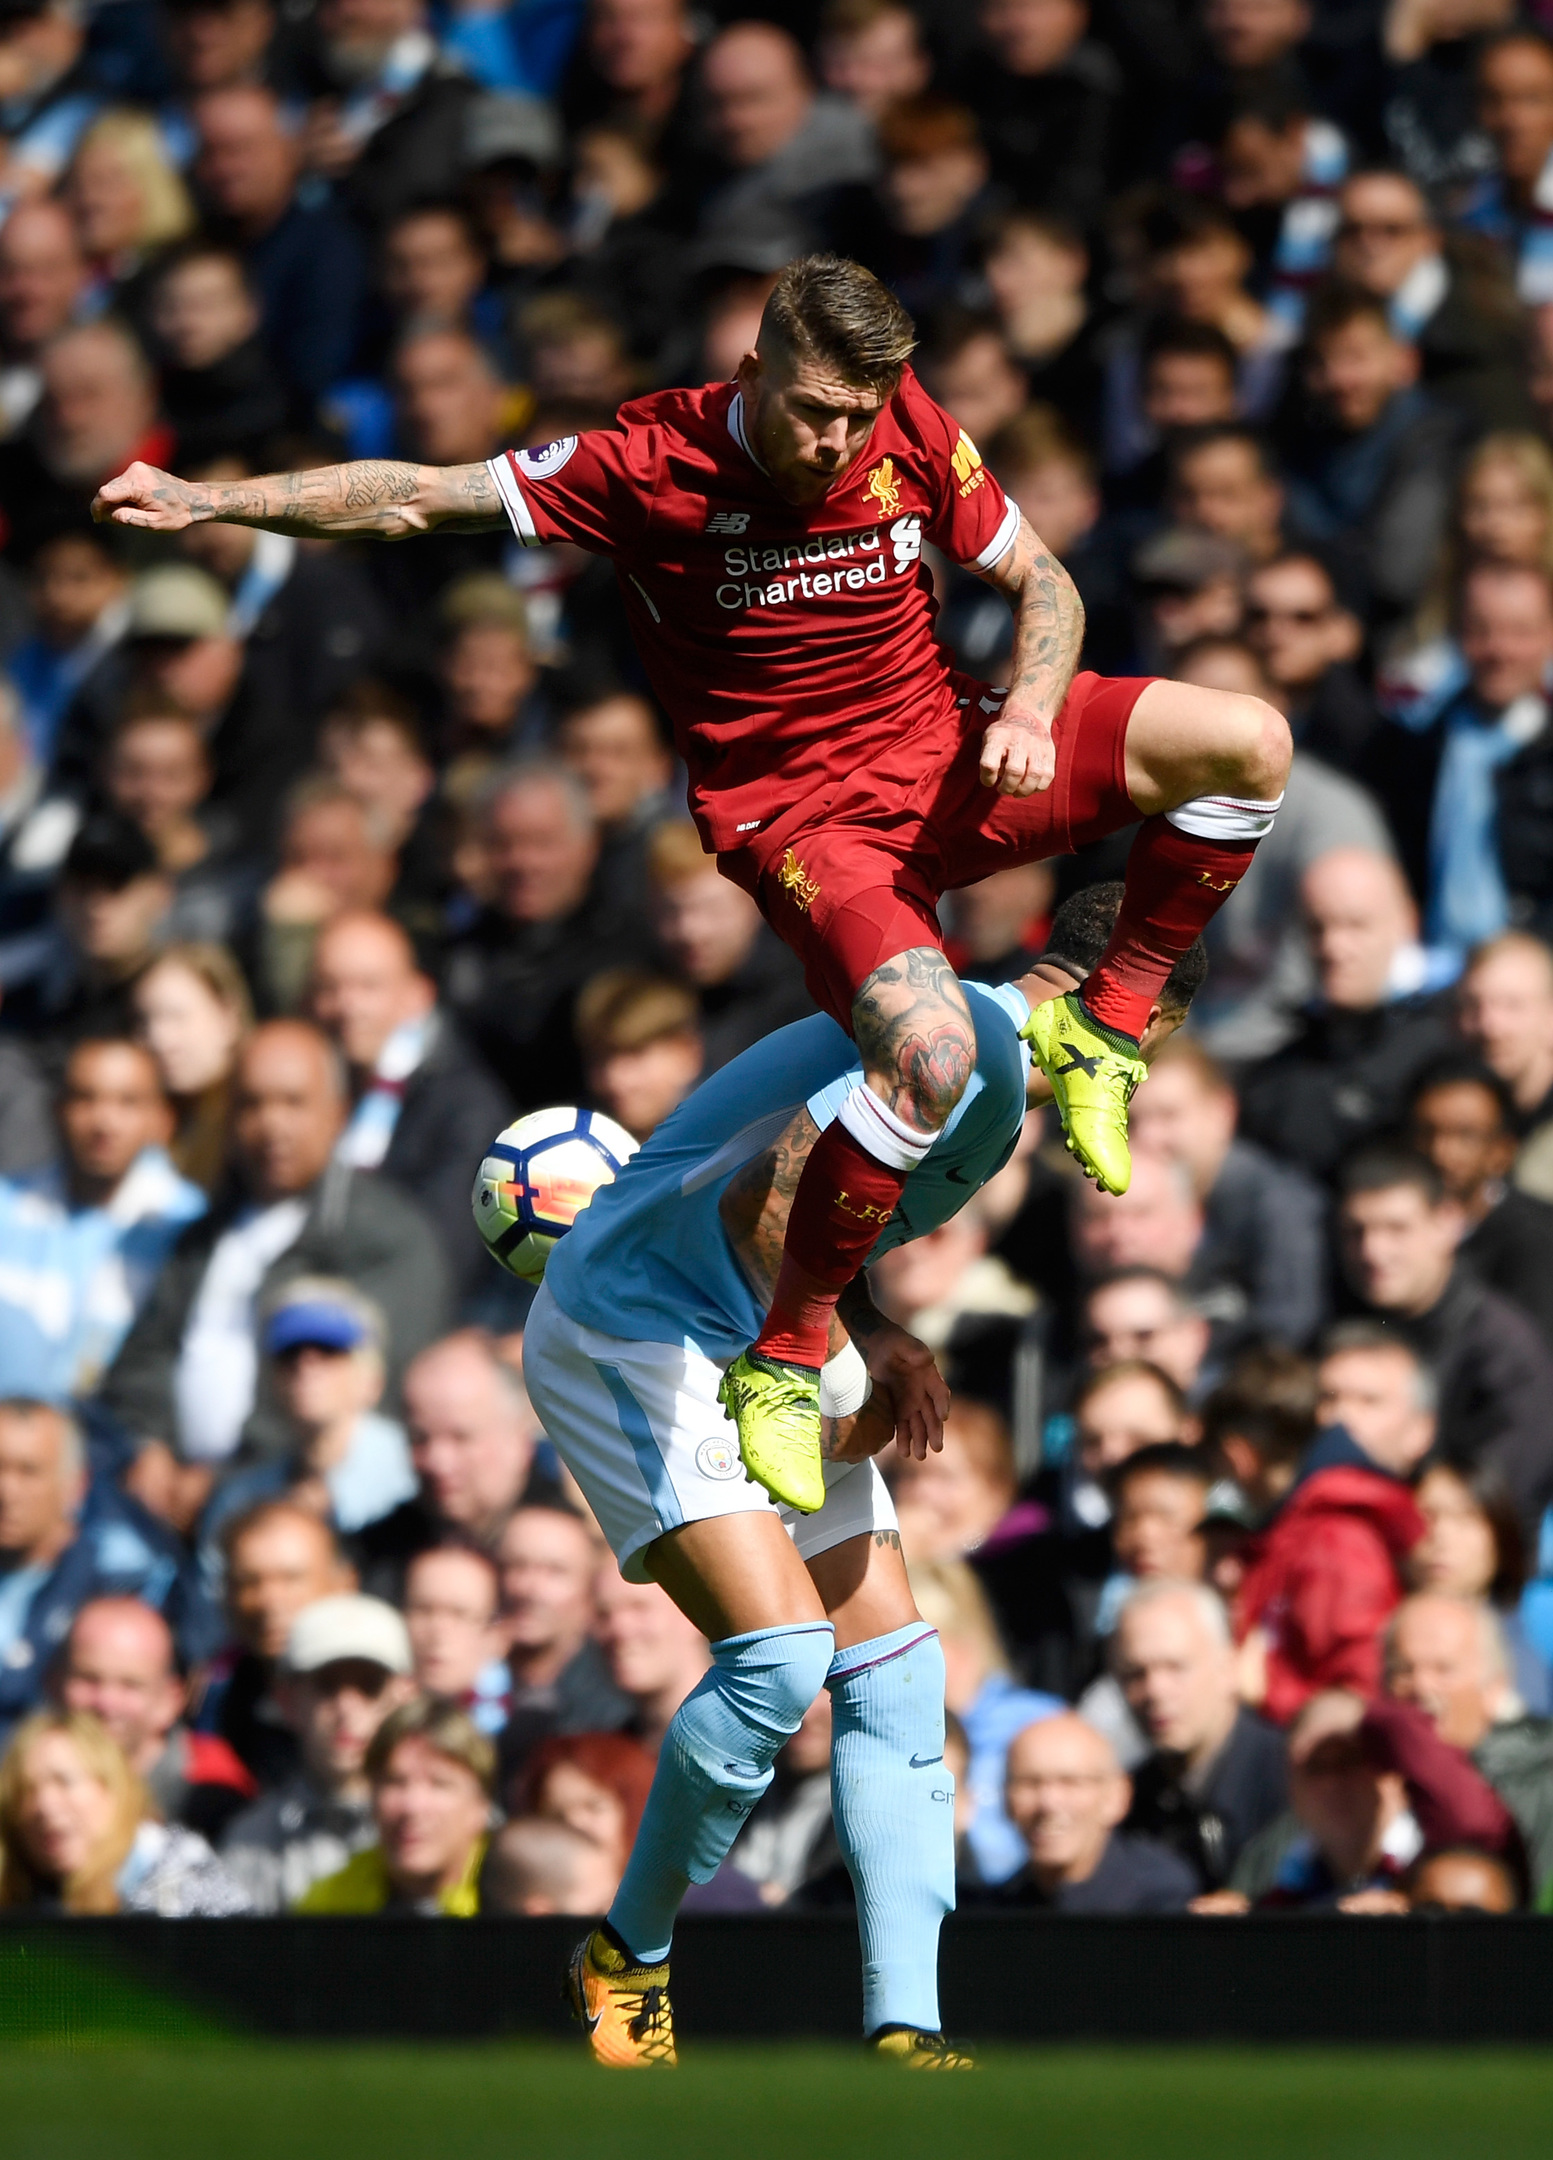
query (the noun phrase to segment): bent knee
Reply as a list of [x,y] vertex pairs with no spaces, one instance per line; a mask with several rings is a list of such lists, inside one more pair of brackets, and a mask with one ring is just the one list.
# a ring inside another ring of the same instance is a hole
[[1248,797],[1269,802],[1281,794],[1286,784],[1292,756],[1292,736],[1286,716],[1265,699],[1248,693],[1229,693],[1234,712],[1231,724],[1240,783]]

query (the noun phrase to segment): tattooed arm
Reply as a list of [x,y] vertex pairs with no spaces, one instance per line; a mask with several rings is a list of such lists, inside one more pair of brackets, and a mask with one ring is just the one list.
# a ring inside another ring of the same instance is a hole
[[1078,664],[1084,633],[1084,609],[1076,589],[1061,563],[1045,547],[1023,515],[1014,542],[983,576],[1008,597],[1015,611],[1015,634],[1006,702],[984,734],[980,770],[982,784],[1007,795],[1024,796],[1049,788],[1056,773],[1052,723],[1066,695]]
[[171,533],[198,522],[217,521],[255,526],[299,536],[369,534],[392,540],[435,529],[478,530],[504,521],[506,511],[485,464],[440,468],[388,461],[364,461],[301,472],[271,475],[228,483],[187,482],[140,462],[103,486],[91,507],[94,520]]

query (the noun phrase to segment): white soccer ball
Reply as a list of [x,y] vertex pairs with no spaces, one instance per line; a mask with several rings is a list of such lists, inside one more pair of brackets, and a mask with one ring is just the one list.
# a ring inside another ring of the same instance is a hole
[[611,1182],[639,1145],[619,1124],[597,1112],[570,1107],[555,1107],[530,1113],[501,1132],[491,1144],[477,1172],[471,1200],[475,1223],[494,1258],[513,1274],[535,1285],[542,1279],[549,1253],[602,1186]]

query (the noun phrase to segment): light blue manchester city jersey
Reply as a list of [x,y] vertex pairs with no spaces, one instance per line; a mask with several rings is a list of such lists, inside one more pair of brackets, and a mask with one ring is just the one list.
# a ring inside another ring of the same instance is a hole
[[[717,1210],[723,1191],[738,1170],[770,1147],[803,1105],[823,1130],[863,1074],[855,1044],[835,1022],[821,1016],[794,1024],[759,1042],[698,1088],[592,1202],[550,1257],[545,1281],[562,1309],[577,1323],[628,1340],[684,1344],[717,1361],[733,1357],[757,1335],[764,1315],[735,1257]],[[1022,1130],[1029,1066],[1029,1049],[1017,1036],[1029,1008],[1017,989],[965,983],[977,1039],[977,1069],[938,1142],[906,1182],[904,1194],[869,1258],[924,1234],[953,1216],[1008,1159]]]

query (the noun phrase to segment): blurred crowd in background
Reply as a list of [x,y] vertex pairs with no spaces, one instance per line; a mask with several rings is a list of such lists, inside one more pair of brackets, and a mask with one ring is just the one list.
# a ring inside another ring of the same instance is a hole
[[[200,478],[388,455],[448,465],[602,426],[637,393],[731,375],[780,266],[816,246],[867,262],[914,313],[922,381],[966,429],[1084,595],[1088,666],[1258,692],[1288,713],[1297,747],[1285,810],[1209,937],[1211,975],[1133,1106],[1134,1180],[1121,1200],[1077,1180],[1046,1118],[959,1217],[874,1270],[878,1301],[937,1352],[956,1392],[943,1455],[891,1469],[916,1595],[947,1656],[962,1900],[1076,1911],[1528,1909],[1553,1893],[1553,42],[1513,0],[849,0],[698,11],[668,0],[0,0],[0,1905],[74,1912],[600,1912],[630,1848],[661,1734],[709,1653],[663,1593],[622,1581],[522,1390],[524,1291],[482,1253],[467,1197],[486,1140],[522,1109],[590,1102],[644,1139],[701,1077],[809,1008],[798,967],[703,851],[606,562],[490,532],[374,549],[208,525],[169,541],[90,524],[92,492],[136,457]],[[818,1909],[851,1898],[831,1823],[823,1694],[702,1907]],[[1085,856],[1006,872],[945,902],[946,946],[962,974],[1007,981],[1038,957],[1059,902],[1124,870],[1127,834]],[[949,564],[930,565],[955,663],[996,682],[1011,640],[1004,601]]]

